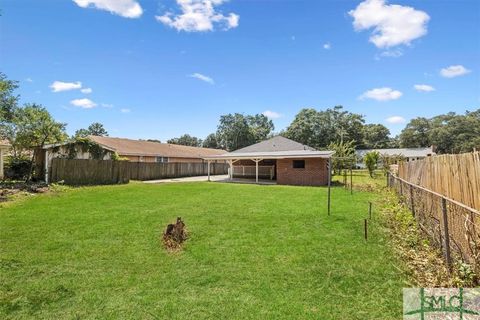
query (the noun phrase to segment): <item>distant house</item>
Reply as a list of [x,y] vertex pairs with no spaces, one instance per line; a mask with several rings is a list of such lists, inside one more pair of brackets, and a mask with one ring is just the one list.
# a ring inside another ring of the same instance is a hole
[[4,177],[4,158],[6,154],[6,152],[10,147],[10,146],[8,142],[4,140],[0,140],[0,179],[1,181]]
[[230,166],[230,178],[253,178],[257,183],[259,178],[276,180],[277,184],[294,185],[305,185],[309,186],[326,185],[328,182],[328,163],[334,151],[318,151],[310,147],[281,136],[277,136],[268,140],[228,153],[203,157],[209,162],[223,160],[228,162]]
[[426,157],[434,155],[433,147],[429,147],[427,148],[402,148],[380,149],[362,149],[356,150],[357,161],[357,167],[361,168],[365,167],[363,160],[364,156],[368,153],[374,151],[378,152],[381,156],[386,157],[402,157],[406,162],[420,160]]
[[57,157],[81,159],[99,159],[108,160],[117,155],[130,161],[135,162],[158,162],[162,163],[171,162],[203,162],[204,156],[219,155],[227,152],[223,150],[179,145],[139,140],[98,136],[88,136],[85,142],[68,143],[60,145],[48,145],[43,148],[48,154],[49,159]]
[[39,178],[42,178],[46,170],[50,170],[52,158],[86,159],[110,160],[119,157],[132,162],[169,163],[173,163],[184,162],[189,163],[204,162],[203,158],[208,156],[225,154],[227,152],[223,150],[179,145],[121,138],[94,136],[88,136],[87,138],[79,141],[53,145],[47,145],[41,150],[37,150],[36,165]]

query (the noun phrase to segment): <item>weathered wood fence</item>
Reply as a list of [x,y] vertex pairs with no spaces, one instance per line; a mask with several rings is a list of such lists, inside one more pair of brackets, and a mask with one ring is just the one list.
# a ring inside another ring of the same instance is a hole
[[[465,261],[473,266],[478,275],[480,271],[480,210],[462,201],[477,205],[480,194],[480,189],[478,189],[479,177],[475,176],[480,172],[480,162],[477,153],[461,155],[438,156],[410,163],[401,163],[399,171],[404,177],[388,174],[387,184],[398,193],[402,201],[411,211],[420,227],[439,248],[441,248],[448,264],[456,260]],[[461,194],[459,190],[465,194]]]
[[[127,162],[130,174],[130,179],[135,180],[152,180],[157,179],[172,178],[208,175],[208,170],[207,163],[158,163],[136,162]],[[228,164],[224,163],[210,163],[210,174],[213,175],[228,174]]]
[[480,210],[480,152],[474,152],[472,153],[450,155],[443,155],[428,157],[423,160],[410,162],[401,162],[399,165],[398,176],[403,179],[414,184],[419,185],[433,191],[460,202],[470,207]]
[[[208,175],[208,170],[207,163],[155,163],[135,162],[104,160],[88,160],[72,159],[54,158],[51,165],[49,177],[49,182],[56,182],[63,181],[67,184],[76,185],[87,185],[127,183],[131,180],[148,180]],[[228,164],[222,163],[210,163],[210,175],[226,174],[228,171]]]
[[128,163],[123,161],[101,160],[67,159],[61,158],[53,158],[49,175],[50,177],[49,182],[57,182],[62,181],[66,184],[73,185],[88,185],[111,184],[128,183],[130,179],[130,175]]

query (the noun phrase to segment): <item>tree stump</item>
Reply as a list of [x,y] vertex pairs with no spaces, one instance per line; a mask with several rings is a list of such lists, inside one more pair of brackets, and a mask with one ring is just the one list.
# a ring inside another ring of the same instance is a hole
[[163,235],[163,243],[166,249],[170,251],[173,251],[181,249],[181,245],[187,238],[187,231],[184,223],[181,219],[181,217],[177,217],[176,224],[168,224],[166,229]]

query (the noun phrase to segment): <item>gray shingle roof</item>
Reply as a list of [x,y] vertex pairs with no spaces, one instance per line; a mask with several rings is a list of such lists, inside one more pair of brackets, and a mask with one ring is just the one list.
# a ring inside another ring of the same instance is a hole
[[272,138],[249,146],[241,149],[236,150],[230,153],[240,153],[263,152],[267,152],[290,151],[295,151],[306,150],[315,151],[315,149],[297,142],[281,136],[276,136]]
[[280,136],[276,136],[268,140],[228,153],[216,156],[212,156],[204,157],[204,159],[211,160],[217,160],[221,159],[228,160],[251,159],[271,159],[304,158],[330,158],[335,153],[332,151],[318,151],[313,148]]

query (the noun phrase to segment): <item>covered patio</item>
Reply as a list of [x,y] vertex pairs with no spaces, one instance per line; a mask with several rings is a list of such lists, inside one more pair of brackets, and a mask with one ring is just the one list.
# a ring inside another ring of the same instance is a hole
[[208,164],[208,180],[210,180],[210,163],[213,161],[226,161],[229,166],[229,170],[228,174],[231,181],[235,179],[253,179],[257,184],[262,180],[276,180],[278,184],[303,185],[327,185],[330,177],[329,170],[332,151],[319,151],[286,138],[279,136],[273,138],[236,151],[220,155],[205,157],[203,158]]

